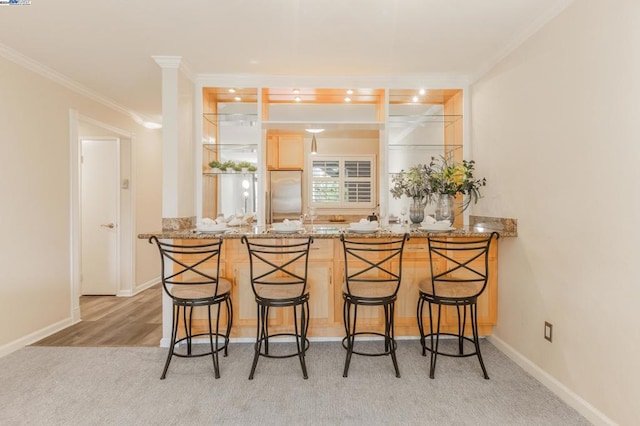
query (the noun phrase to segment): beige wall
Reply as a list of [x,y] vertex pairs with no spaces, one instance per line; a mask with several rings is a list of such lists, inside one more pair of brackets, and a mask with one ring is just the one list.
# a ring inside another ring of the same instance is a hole
[[[159,230],[161,217],[161,131],[150,131],[138,125],[128,116],[105,107],[7,60],[0,59],[0,156],[2,160],[2,177],[0,181],[0,222],[2,226],[3,248],[0,257],[0,325],[0,353],[5,352],[16,342],[25,343],[33,333],[52,328],[69,320],[71,313],[70,276],[70,155],[69,110],[74,109],[83,115],[135,134],[134,153],[136,169],[135,180],[137,200],[136,213],[137,232]],[[160,274],[152,247],[141,241],[136,241],[137,264],[136,283],[147,282]]]
[[[500,266],[499,320],[495,335],[613,421],[626,425],[640,424],[640,351],[638,255],[640,204],[637,188],[640,177],[640,83],[640,3],[636,0],[619,1],[581,0],[573,4],[472,86],[472,157],[477,161],[478,175],[487,177],[486,197],[475,207],[474,213],[518,218],[519,238],[501,241]],[[554,324],[554,343],[543,340],[544,320]]]

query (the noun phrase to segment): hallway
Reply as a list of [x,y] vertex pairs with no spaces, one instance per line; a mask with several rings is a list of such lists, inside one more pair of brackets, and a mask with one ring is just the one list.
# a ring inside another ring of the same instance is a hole
[[135,346],[158,347],[162,334],[161,285],[158,284],[132,297],[100,296],[80,296],[80,305],[82,321],[35,343],[31,346],[83,346],[100,347]]

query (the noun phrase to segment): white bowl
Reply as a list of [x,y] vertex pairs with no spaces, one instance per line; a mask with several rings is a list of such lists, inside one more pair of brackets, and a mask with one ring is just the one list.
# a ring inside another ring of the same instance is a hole
[[377,229],[378,225],[377,221],[373,221],[371,222],[358,222],[350,223],[350,229],[357,230],[373,230]]
[[431,229],[447,229],[451,227],[451,222],[447,220],[444,220],[433,223],[429,223],[423,222],[421,223],[421,227]]
[[300,229],[301,225],[300,222],[296,221],[291,221],[287,222],[275,223],[272,226],[273,229],[277,231],[292,231]]
[[227,225],[224,223],[219,223],[221,224],[215,223],[211,224],[207,224],[200,223],[197,227],[198,230],[207,231],[220,231],[225,230]]

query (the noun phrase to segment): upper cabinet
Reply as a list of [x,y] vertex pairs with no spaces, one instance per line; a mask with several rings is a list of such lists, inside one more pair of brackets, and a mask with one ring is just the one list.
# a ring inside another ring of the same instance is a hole
[[283,134],[281,135],[273,134],[268,136],[267,141],[267,168],[270,170],[300,170],[304,169],[304,153],[303,138],[301,134]]

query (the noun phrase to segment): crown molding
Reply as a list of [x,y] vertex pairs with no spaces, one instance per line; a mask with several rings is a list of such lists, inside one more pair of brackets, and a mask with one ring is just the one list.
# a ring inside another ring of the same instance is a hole
[[197,77],[196,76],[187,62],[180,56],[165,56],[161,55],[153,56],[152,54],[152,59],[163,69],[177,69],[183,73],[190,81],[195,82]]
[[571,4],[576,0],[562,0],[555,5],[540,16],[527,27],[519,33],[508,43],[504,47],[500,52],[491,59],[485,62],[471,78],[471,85],[483,77],[504,59],[518,48],[542,28],[567,8]]
[[143,125],[151,121],[145,118],[134,111],[94,91],[72,79],[21,53],[1,43],[0,44],[0,56],[10,61],[66,88],[103,105],[111,109],[126,115],[133,119],[136,123]]
[[325,88],[348,87],[356,88],[360,87],[375,88],[405,89],[409,87],[448,88],[453,87],[466,87],[470,82],[468,75],[446,74],[409,74],[388,76],[384,75],[376,76],[327,76],[274,75],[254,74],[198,74],[194,82],[201,87],[221,87],[232,86],[253,87],[308,87]]
[[152,56],[155,62],[162,68],[179,68],[182,60],[182,56],[165,56],[159,55],[161,56]]

